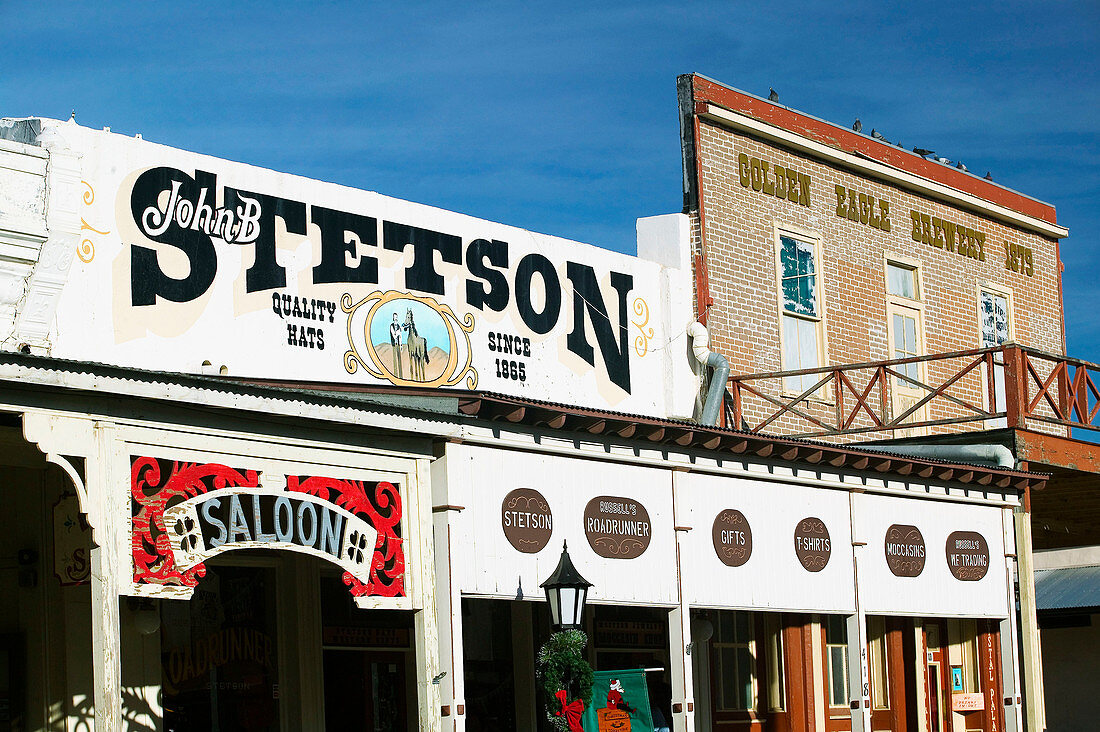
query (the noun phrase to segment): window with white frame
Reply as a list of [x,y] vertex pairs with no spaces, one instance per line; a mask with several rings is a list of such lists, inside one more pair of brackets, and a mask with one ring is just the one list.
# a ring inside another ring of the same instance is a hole
[[[779,270],[781,311],[782,369],[788,371],[817,368],[822,365],[822,314],[816,242],[783,233],[779,237]],[[784,378],[784,389],[801,393],[819,381],[821,375],[804,375]]]
[[[983,285],[979,290],[979,325],[980,347],[984,348],[1000,346],[1011,340],[1011,298],[1009,292]],[[990,401],[993,411],[1001,412],[1006,410],[1005,381],[1003,359],[1003,355],[999,353],[994,355],[993,375],[994,389],[995,393]]]

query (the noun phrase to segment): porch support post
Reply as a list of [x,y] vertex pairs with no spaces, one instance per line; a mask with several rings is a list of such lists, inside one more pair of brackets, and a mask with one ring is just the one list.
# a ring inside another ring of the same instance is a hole
[[94,546],[91,551],[92,674],[94,681],[94,722],[96,732],[115,732],[122,729],[121,692],[120,616],[118,588],[113,573],[113,565],[104,546]]
[[[455,580],[452,551],[452,519],[459,515],[460,507],[449,505],[448,463],[452,456],[446,455],[432,463],[432,524],[434,528],[434,557],[436,582],[435,609],[438,622],[438,645],[439,673],[446,673],[436,684],[441,728],[446,732],[465,732],[465,719],[463,645],[463,633],[460,588]],[[516,669],[517,674],[534,674],[533,666],[528,669]]]
[[853,569],[853,586],[855,605],[855,613],[847,618],[849,693],[852,732],[871,732],[871,705],[869,685],[869,661],[867,657],[867,624],[860,591],[860,569],[862,556],[865,552],[866,544],[857,531],[855,493],[849,494],[852,535]]
[[439,672],[439,641],[436,600],[436,581],[434,567],[434,554],[432,523],[431,474],[429,460],[416,460],[415,486],[410,486],[411,499],[408,505],[415,507],[410,518],[409,544],[412,555],[410,565],[416,575],[414,606],[419,607],[414,616],[415,654],[417,681],[418,728],[427,732],[441,732],[439,683],[433,681]]
[[[692,660],[690,656],[693,651],[690,624],[690,607],[684,591],[685,578],[680,543],[681,536],[690,529],[686,527],[675,526],[676,542],[676,569],[679,604],[670,612],[669,619],[670,670],[672,693],[672,728],[674,732],[695,732],[695,704]],[[681,471],[671,471],[674,514],[674,523],[676,525],[678,477]]]
[[1033,570],[1032,541],[1030,514],[1027,510],[1017,509],[1014,513],[1019,589],[1019,614],[1022,651],[1022,672],[1027,731],[1041,732],[1046,729],[1045,709],[1040,644]]

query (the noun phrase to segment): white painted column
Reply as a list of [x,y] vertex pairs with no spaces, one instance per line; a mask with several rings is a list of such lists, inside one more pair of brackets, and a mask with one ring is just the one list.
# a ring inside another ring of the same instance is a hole
[[680,537],[692,528],[679,525],[677,501],[678,477],[681,471],[671,471],[671,481],[674,528],[676,539],[676,568],[678,584],[678,606],[671,611],[669,618],[670,669],[672,692],[672,728],[674,732],[695,732],[695,708],[693,671],[689,648],[691,644],[690,609],[684,592],[685,576],[682,564]]
[[415,507],[409,525],[410,566],[415,578],[413,605],[419,608],[414,615],[415,659],[417,679],[417,698],[419,729],[430,732],[442,731],[439,685],[436,678],[440,671],[439,638],[437,618],[435,557],[430,462],[417,459],[415,476],[410,475],[410,501],[407,505]]
[[1016,615],[1015,571],[1016,555],[1008,553],[1010,547],[1015,547],[1015,534],[1012,509],[1002,509],[1005,538],[1004,544],[1006,548],[1005,563],[1005,575],[1008,616],[1000,622],[1000,638],[1002,665],[1002,704],[1009,699],[1011,703],[1003,706],[1006,732],[1023,732],[1022,688],[1019,661]]
[[113,558],[104,546],[94,546],[91,550],[91,570],[92,660],[94,687],[94,715],[96,732],[115,732],[122,729],[121,694],[120,620],[118,586],[113,572],[114,566]]
[[857,529],[855,499],[857,494],[850,492],[849,497],[852,538],[854,595],[855,601],[855,613],[847,618],[847,625],[850,709],[852,721],[852,732],[871,732],[871,708],[869,684],[869,660],[867,656],[867,623],[860,592],[861,578],[861,560],[866,552],[866,543]]
[[1020,624],[1021,644],[1023,648],[1022,662],[1026,703],[1027,731],[1041,732],[1046,729],[1045,703],[1043,686],[1041,653],[1034,582],[1030,512],[1018,508],[1014,514],[1015,544],[1017,548],[1018,576],[1020,592]]
[[439,673],[445,673],[436,684],[442,729],[446,732],[456,732],[465,729],[465,716],[461,600],[460,589],[455,581],[452,550],[453,542],[451,520],[461,512],[462,507],[449,504],[450,494],[448,462],[454,458],[448,454],[431,463],[432,492],[432,517],[436,587],[435,608],[438,624],[438,643]]

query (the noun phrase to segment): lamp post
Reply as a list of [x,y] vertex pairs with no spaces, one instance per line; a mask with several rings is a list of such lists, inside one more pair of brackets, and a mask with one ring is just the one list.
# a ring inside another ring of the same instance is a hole
[[573,565],[567,550],[567,543],[563,541],[563,551],[558,564],[551,576],[540,585],[544,590],[550,610],[551,624],[555,630],[566,630],[581,629],[584,607],[588,591],[592,584],[582,577]]

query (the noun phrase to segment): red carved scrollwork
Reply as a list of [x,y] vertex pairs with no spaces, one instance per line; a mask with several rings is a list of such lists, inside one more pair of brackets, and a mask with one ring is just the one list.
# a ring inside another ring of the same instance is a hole
[[288,490],[307,493],[331,502],[361,517],[377,529],[377,538],[368,581],[366,585],[346,571],[343,575],[343,581],[349,588],[352,595],[357,597],[365,595],[387,597],[404,596],[404,577],[405,563],[401,533],[402,502],[399,490],[390,482],[382,481],[374,483],[314,476],[287,476]]
[[175,567],[172,549],[163,519],[163,512],[169,506],[200,494],[229,487],[258,487],[259,472],[252,470],[237,469],[214,463],[187,463],[158,458],[132,456],[131,462],[132,549],[135,582],[193,587],[207,571],[202,563],[182,572]]

